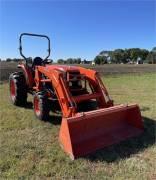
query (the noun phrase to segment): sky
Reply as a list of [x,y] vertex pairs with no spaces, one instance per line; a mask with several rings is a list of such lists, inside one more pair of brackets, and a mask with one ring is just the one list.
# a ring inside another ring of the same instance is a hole
[[[20,58],[18,47],[19,47],[19,37],[22,32],[44,34],[49,36],[51,40],[51,54],[50,58],[55,61],[61,58],[66,59],[70,57],[77,58],[79,57],[83,59],[92,60],[101,50],[113,50],[119,48],[131,48],[135,47],[144,48],[151,50],[156,44],[156,30],[155,26],[156,22],[156,1],[145,0],[133,1],[135,0],[127,1],[120,0],[116,1],[95,1],[91,0],[85,1],[55,1],[51,0],[41,1],[37,1],[29,0],[25,1],[5,0],[0,0],[0,59],[11,58]],[[23,52],[27,57],[31,57],[40,56],[44,58],[47,52],[47,43],[45,39],[40,39],[28,37],[24,37],[22,42]]]

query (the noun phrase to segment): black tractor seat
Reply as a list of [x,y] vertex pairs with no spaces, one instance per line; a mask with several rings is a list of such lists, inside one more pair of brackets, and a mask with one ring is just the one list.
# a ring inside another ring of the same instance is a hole
[[43,59],[39,57],[35,57],[32,64],[32,67],[34,70],[35,66],[41,66],[43,63]]

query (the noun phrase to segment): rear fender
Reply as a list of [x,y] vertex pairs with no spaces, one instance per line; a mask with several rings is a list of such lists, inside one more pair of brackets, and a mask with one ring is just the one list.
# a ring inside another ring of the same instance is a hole
[[27,85],[29,88],[32,88],[34,83],[34,81],[32,73],[32,69],[28,66],[27,66],[24,64],[18,64],[18,66],[17,67],[22,69],[23,72],[25,76]]

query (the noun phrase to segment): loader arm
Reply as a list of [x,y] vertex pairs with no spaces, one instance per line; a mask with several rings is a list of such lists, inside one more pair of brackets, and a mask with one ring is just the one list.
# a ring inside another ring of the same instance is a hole
[[62,73],[58,72],[60,71],[54,70],[52,71],[46,70],[46,68],[42,66],[38,66],[35,71],[35,81],[37,86],[35,87],[39,90],[41,87],[42,80],[41,78],[41,74],[43,74],[47,77],[48,77],[54,88],[60,105],[62,110],[63,116],[64,117],[69,117],[73,116],[76,112],[76,105],[74,101],[74,100],[70,94],[70,93],[63,78]]
[[96,71],[90,69],[86,69],[81,67],[79,67],[80,73],[85,75],[87,78],[91,80],[98,93],[102,94],[101,95],[98,99],[98,104],[99,104],[101,108],[105,108],[108,107],[113,106],[113,102],[110,98],[108,92],[101,79],[99,75]]
[[96,99],[98,106],[98,108],[106,108],[112,106],[113,104],[109,97],[108,93],[96,71],[84,69],[85,68],[78,68],[80,72],[80,74],[83,74],[85,78],[91,82],[95,91],[93,94],[86,94],[79,96],[74,97],[69,90],[68,85],[67,87],[67,82],[64,78],[62,73],[55,69],[51,71],[47,68],[44,66],[37,66],[35,72],[35,80],[37,87],[35,88],[39,90],[41,89],[41,85],[44,80],[42,80],[41,74],[43,74],[50,79],[48,80],[51,81],[53,87],[54,87],[59,103],[62,110],[63,116],[64,117],[71,117],[76,115],[78,103],[92,99]]

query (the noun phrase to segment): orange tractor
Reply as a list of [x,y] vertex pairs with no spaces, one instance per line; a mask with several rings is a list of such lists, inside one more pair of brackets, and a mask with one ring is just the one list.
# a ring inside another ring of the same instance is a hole
[[[114,105],[99,75],[96,71],[81,67],[64,65],[53,65],[49,64],[48,59],[50,55],[50,40],[47,36],[27,33],[23,33],[20,37],[20,48],[19,48],[21,56],[25,59],[25,63],[21,63],[17,66],[23,70],[20,72],[11,73],[9,80],[10,84],[10,95],[13,105],[22,106],[26,105],[27,99],[27,94],[29,93],[33,95],[33,102],[34,112],[37,118],[44,120],[48,118],[50,110],[59,107],[62,112],[62,120],[59,135],[59,141],[65,152],[69,154],[72,159],[88,154],[107,146],[117,143],[130,137],[133,137],[139,134],[143,131],[143,125],[140,110],[137,104],[128,105],[126,104]],[[22,36],[32,36],[46,38],[48,41],[48,56],[44,59],[38,57],[34,58],[31,66],[27,64],[27,59],[22,52]]]

